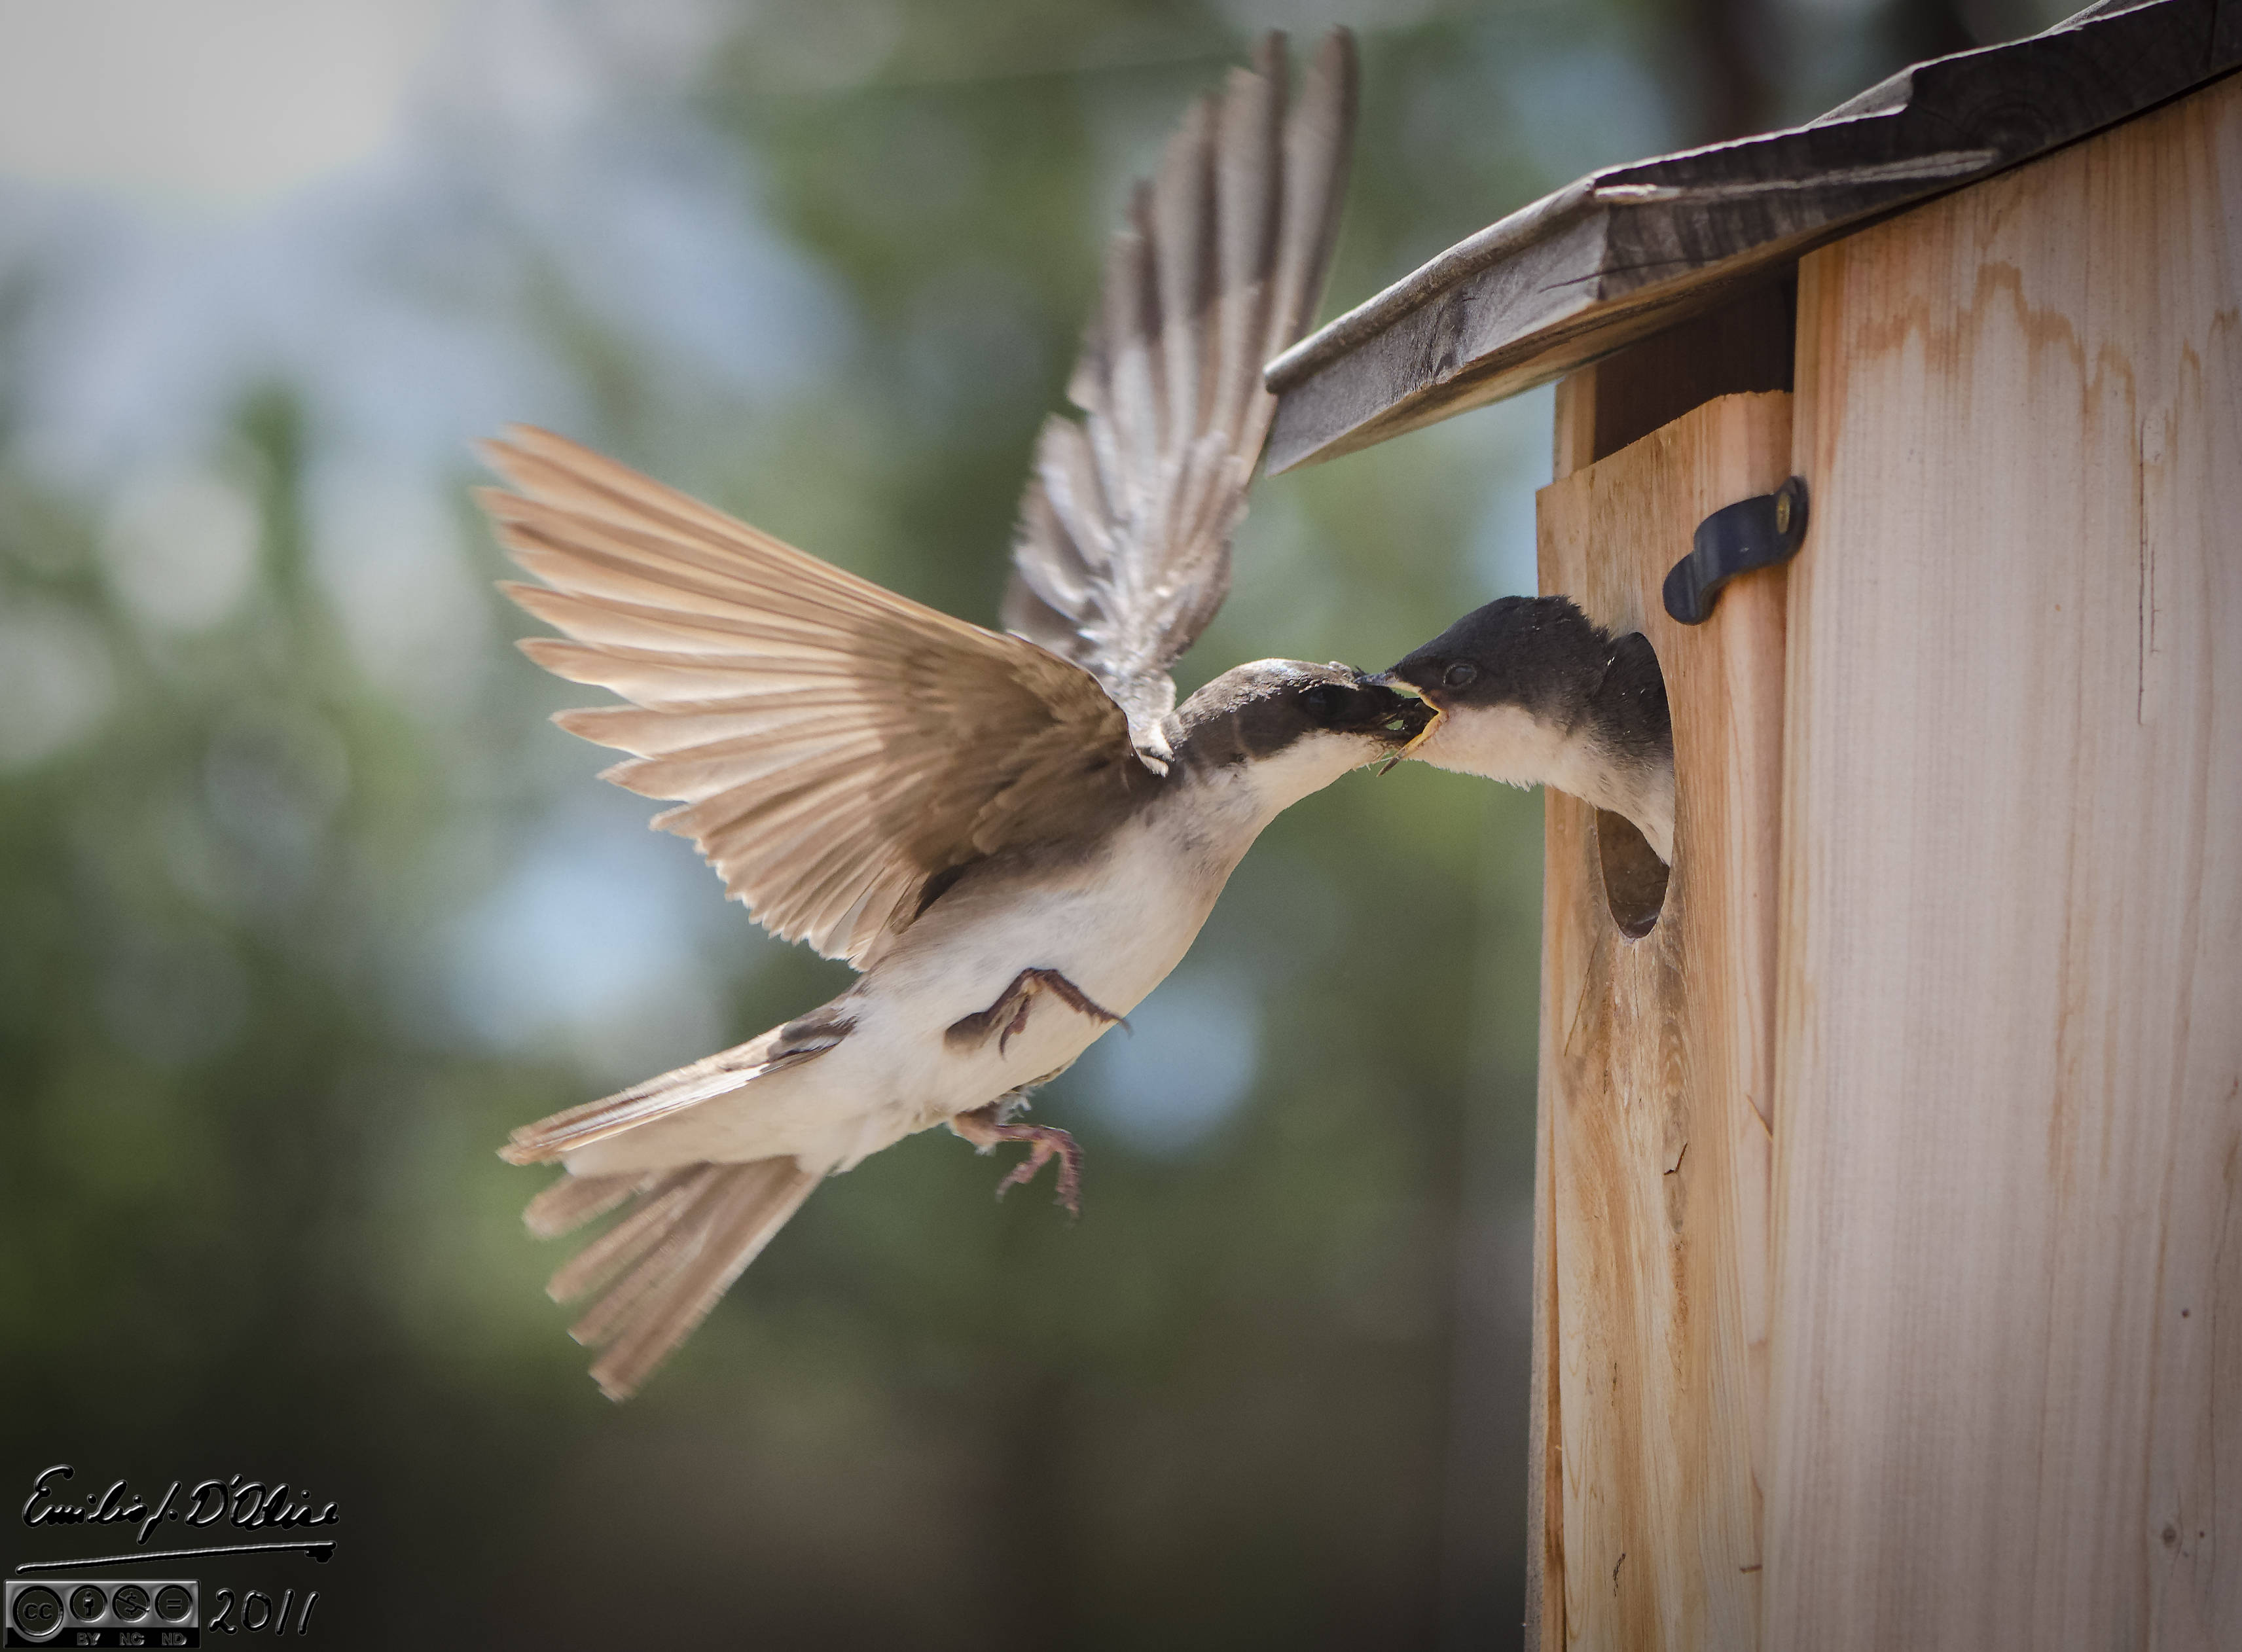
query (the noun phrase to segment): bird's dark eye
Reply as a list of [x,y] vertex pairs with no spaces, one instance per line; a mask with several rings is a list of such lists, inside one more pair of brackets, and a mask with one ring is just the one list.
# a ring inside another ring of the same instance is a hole
[[1442,679],[1446,686],[1452,688],[1460,688],[1471,683],[1479,675],[1478,667],[1467,661],[1458,661],[1447,668]]
[[1320,722],[1328,723],[1336,716],[1340,708],[1341,697],[1339,690],[1332,685],[1320,684],[1307,690],[1302,696],[1302,702],[1312,715]]

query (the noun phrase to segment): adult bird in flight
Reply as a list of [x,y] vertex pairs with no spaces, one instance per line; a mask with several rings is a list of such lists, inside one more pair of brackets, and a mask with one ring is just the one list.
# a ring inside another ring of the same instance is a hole
[[615,690],[628,704],[560,714],[564,729],[633,755],[606,777],[676,804],[655,823],[691,840],[762,925],[862,971],[839,998],[743,1044],[515,1132],[503,1156],[566,1167],[525,1212],[533,1232],[556,1235],[628,1203],[629,1210],[554,1275],[556,1299],[596,1295],[573,1334],[601,1350],[591,1373],[610,1397],[626,1397],[687,1334],[820,1181],[911,1133],[943,1123],[982,1150],[1016,1142],[1030,1150],[1007,1186],[1057,1157],[1061,1199],[1075,1204],[1079,1156],[1065,1132],[1015,1118],[1028,1097],[1138,1003],[1179,961],[1246,848],[1283,808],[1408,742],[1431,712],[1350,668],[1277,660],[1233,668],[1178,706],[1168,668],[1210,621],[1228,588],[1230,545],[1273,410],[1260,366],[1303,332],[1321,291],[1346,165],[1356,84],[1353,44],[1342,30],[1319,48],[1289,113],[1281,37],[1190,112],[1113,243],[1069,396],[1084,416],[1046,424],[1023,501],[1001,635],[909,601],[554,435],[515,428],[487,455],[514,490],[482,495],[507,551],[541,585],[506,588],[519,604],[565,635],[521,645],[559,676]]

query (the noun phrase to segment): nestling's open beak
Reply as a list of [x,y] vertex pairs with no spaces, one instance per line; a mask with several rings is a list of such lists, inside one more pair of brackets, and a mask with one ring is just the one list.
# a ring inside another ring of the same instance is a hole
[[1342,668],[1349,670],[1354,687],[1359,690],[1343,719],[1333,726],[1350,732],[1369,734],[1391,745],[1414,740],[1431,715],[1430,708],[1398,685],[1349,668]]
[[1412,703],[1420,708],[1423,721],[1411,739],[1380,767],[1378,772],[1381,776],[1426,742],[1444,718],[1445,709],[1433,701],[1429,694],[1389,671],[1368,679],[1369,682],[1420,697]]

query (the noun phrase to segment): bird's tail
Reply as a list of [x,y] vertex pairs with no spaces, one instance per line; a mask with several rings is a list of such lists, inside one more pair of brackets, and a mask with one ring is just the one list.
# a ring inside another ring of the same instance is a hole
[[855,1027],[849,994],[743,1044],[651,1078],[600,1100],[574,1107],[514,1130],[500,1156],[512,1163],[523,1165],[563,1159],[606,1139],[741,1090],[763,1078],[815,1059],[839,1044]]
[[782,1156],[745,1164],[699,1164],[648,1174],[564,1176],[539,1194],[525,1211],[525,1221],[538,1237],[558,1236],[631,1200],[628,1212],[554,1273],[547,1289],[557,1302],[597,1294],[570,1333],[580,1343],[602,1350],[590,1373],[610,1400],[628,1398],[695,1328],[822,1178]]

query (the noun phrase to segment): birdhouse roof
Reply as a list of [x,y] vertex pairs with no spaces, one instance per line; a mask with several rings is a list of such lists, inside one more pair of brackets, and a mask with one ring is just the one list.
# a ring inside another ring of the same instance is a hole
[[2242,64],[2242,0],[2104,0],[2034,37],[1912,65],[1802,126],[1601,170],[1500,218],[1271,361],[1265,380],[1280,399],[1267,454],[1272,473],[1339,454],[1545,382],[1724,302],[1743,286],[1775,275],[1808,251],[1911,205],[1973,183],[2135,116]]

